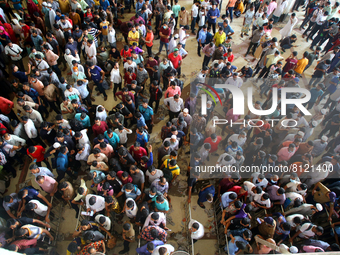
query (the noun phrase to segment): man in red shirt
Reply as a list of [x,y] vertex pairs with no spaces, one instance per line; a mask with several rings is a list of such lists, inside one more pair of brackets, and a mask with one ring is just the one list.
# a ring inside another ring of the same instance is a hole
[[132,84],[130,83],[134,80],[136,80],[136,75],[137,74],[133,73],[133,68],[129,67],[125,73],[124,76],[124,86],[129,85],[127,84]]
[[139,142],[135,142],[135,144],[130,147],[129,151],[133,158],[138,162],[140,162],[140,161],[143,156],[147,156],[147,153],[145,148],[141,147]]
[[36,146],[30,146],[27,150],[27,154],[32,160],[34,162],[40,167],[42,166],[41,163],[43,160],[47,166],[49,166],[49,162],[44,158],[45,149],[42,146],[38,145]]
[[128,183],[132,183],[133,179],[132,178],[129,174],[128,172],[124,171],[118,171],[117,174],[117,176],[122,183],[124,185]]
[[99,117],[96,117],[95,119],[95,123],[92,127],[93,133],[96,138],[99,134],[104,134],[104,133],[108,128],[108,127],[105,121],[101,121]]
[[164,22],[161,28],[159,33],[160,37],[160,42],[159,53],[158,51],[157,55],[161,54],[161,53],[163,46],[163,44],[166,48],[166,52],[168,56],[169,44],[169,39],[171,34],[171,30],[168,26],[168,22]]
[[217,136],[216,134],[212,134],[212,135],[204,140],[204,143],[209,143],[211,146],[210,154],[211,153],[217,154],[215,153],[213,153],[217,151],[219,143],[221,142],[222,138],[221,136]]
[[168,58],[172,63],[178,74],[180,77],[181,72],[182,58],[182,57],[179,53],[179,51],[177,47],[176,49],[175,47],[174,52],[173,52],[169,54]]

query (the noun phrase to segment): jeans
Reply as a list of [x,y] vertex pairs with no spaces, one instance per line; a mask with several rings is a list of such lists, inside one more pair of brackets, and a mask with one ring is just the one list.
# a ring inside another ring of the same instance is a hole
[[59,65],[53,65],[52,68],[54,70],[58,77],[62,76],[61,75],[61,72],[58,66]]
[[209,30],[212,26],[213,33],[215,36],[216,30],[216,23],[212,23],[208,22],[208,28]]
[[196,21],[197,17],[193,17],[192,19],[191,26],[192,33],[196,32],[195,31],[195,29]]
[[152,52],[152,46],[148,47],[150,46],[146,46],[147,50],[148,56],[151,56]]
[[278,22],[280,17],[278,17],[274,15],[273,14],[273,18],[274,22],[273,21],[274,24]]
[[167,43],[160,41],[159,53],[163,52],[162,51],[163,45],[164,45],[166,49],[166,53],[168,57],[169,52],[168,54],[169,43]]
[[303,34],[303,35],[307,35],[307,33],[308,33],[311,28],[312,30],[313,25],[314,27],[315,22],[312,22],[310,21],[308,26],[304,33]]
[[122,88],[121,87],[122,83],[114,83],[113,92],[114,96],[115,94],[119,88],[120,91]]
[[105,98],[107,95],[102,85],[102,82],[96,81],[93,82],[96,84],[99,91],[101,93],[104,95]]
[[204,66],[208,66],[211,59],[212,58],[205,55],[204,58],[202,66],[202,69]]
[[106,46],[107,46],[108,40],[108,36],[106,35],[102,35],[101,42],[102,44],[104,41],[105,45]]
[[309,83],[309,86],[311,86],[315,87],[317,84],[318,83],[321,81],[322,77],[313,77],[313,75]]
[[232,23],[233,17],[233,11],[234,7],[228,7],[227,12],[226,10],[226,15],[228,18],[228,12],[230,15],[230,19]]
[[251,51],[252,48],[252,52],[253,56],[256,50],[259,45],[259,43],[254,43],[250,42],[250,44],[247,50],[246,55],[250,53],[249,52]]
[[125,251],[129,251],[129,246],[130,242],[129,242],[125,240],[124,239],[123,246],[124,244],[124,249]]
[[153,104],[155,101],[156,104],[154,109],[155,113],[156,114],[158,110],[160,99],[156,100],[154,98],[150,97],[149,104],[149,106],[153,108]]
[[281,48],[286,49],[291,49],[289,48],[293,47],[287,44],[284,45],[283,44]]
[[202,47],[201,47],[199,42],[198,41],[197,53],[200,57],[201,55],[201,48],[203,48],[205,46],[202,42]]

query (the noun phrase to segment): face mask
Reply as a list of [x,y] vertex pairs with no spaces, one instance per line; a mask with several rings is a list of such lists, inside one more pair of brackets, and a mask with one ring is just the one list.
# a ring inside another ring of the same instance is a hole
[[207,200],[208,203],[212,203],[213,201],[214,200],[209,201],[211,200]]
[[149,194],[150,199],[151,198],[155,197],[155,195],[153,195]]
[[164,26],[162,27],[165,29],[168,27]]
[[132,31],[134,33],[137,31]]
[[297,180],[290,179],[290,183],[291,182],[295,183],[296,181]]
[[172,78],[171,77],[170,81],[174,81],[176,79]]
[[125,191],[126,195],[132,194],[131,193],[131,192]]

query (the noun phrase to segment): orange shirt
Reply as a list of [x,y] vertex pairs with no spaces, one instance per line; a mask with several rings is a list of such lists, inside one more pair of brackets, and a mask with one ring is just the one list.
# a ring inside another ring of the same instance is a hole
[[146,43],[146,46],[150,47],[153,46],[154,35],[152,31],[151,33],[147,33],[146,36],[145,40],[148,41],[152,41],[150,43]]
[[236,0],[229,0],[228,7],[234,7],[236,2]]

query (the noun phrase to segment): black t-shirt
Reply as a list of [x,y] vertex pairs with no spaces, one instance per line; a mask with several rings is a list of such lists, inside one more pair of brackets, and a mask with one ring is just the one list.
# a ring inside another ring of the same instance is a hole
[[102,21],[102,20],[99,16],[99,18],[94,17],[94,22],[99,30],[100,28],[100,24]]
[[107,180],[107,181],[112,187],[114,191],[114,194],[118,194],[121,190],[121,183],[116,179],[114,180]]
[[131,104],[125,103],[124,104],[127,109],[134,115],[135,115],[135,104],[132,102]]
[[120,58],[120,53],[117,49],[115,52],[112,52],[112,49],[109,53],[110,57],[115,58],[115,59]]
[[19,222],[21,226],[19,227],[17,228],[19,228],[24,225],[29,224],[33,224],[33,220],[32,218],[24,217],[20,217],[22,218],[18,218],[17,221]]
[[124,157],[120,157],[120,163],[124,166],[131,165],[135,163],[135,161],[133,157],[132,157],[130,153],[126,153],[128,154]]
[[131,84],[128,84],[127,86],[129,90],[130,91],[134,91],[135,93],[135,98],[137,94],[142,90],[141,86],[137,86],[134,88],[133,89]]
[[125,107],[119,110],[119,112],[124,116],[128,116],[131,112]]

